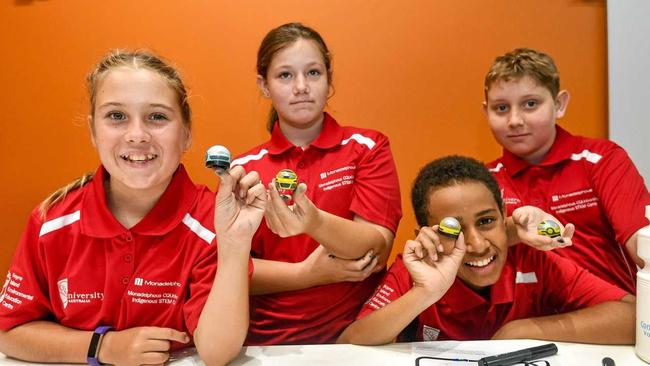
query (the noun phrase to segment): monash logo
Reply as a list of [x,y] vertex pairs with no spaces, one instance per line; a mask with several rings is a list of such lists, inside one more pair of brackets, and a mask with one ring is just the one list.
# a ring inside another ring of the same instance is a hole
[[68,303],[68,280],[69,279],[65,278],[58,281],[57,284],[58,289],[60,298],[62,302],[64,310],[67,307]]
[[142,286],[144,282],[145,281],[141,278],[135,278],[134,283],[137,286]]

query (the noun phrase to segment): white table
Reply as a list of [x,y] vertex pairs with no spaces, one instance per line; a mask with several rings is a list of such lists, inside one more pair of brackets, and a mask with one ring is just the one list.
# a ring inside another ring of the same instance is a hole
[[[297,365],[318,366],[323,365],[414,366],[416,358],[420,356],[436,356],[447,357],[451,355],[461,355],[465,358],[474,359],[496,354],[544,344],[549,342],[531,340],[510,340],[506,341],[482,341],[460,342],[449,341],[393,344],[384,346],[324,345],[244,347],[241,353],[231,364],[237,366],[245,365],[250,366],[269,365],[288,366]],[[558,347],[559,351],[557,355],[546,359],[554,366],[601,366],[603,357],[610,357],[615,361],[617,366],[644,366],[648,365],[636,357],[633,346],[605,346],[554,342]],[[169,365],[178,366],[203,365],[195,351],[191,349],[174,354],[175,358]],[[476,365],[476,363],[441,361],[427,361],[420,365]],[[39,365],[5,358],[0,353],[0,365]]]

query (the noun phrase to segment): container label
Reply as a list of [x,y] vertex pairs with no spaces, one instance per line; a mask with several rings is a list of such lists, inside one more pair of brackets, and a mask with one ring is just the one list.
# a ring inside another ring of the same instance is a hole
[[642,331],[644,336],[650,338],[650,324],[649,322],[641,321],[640,323],[640,327]]

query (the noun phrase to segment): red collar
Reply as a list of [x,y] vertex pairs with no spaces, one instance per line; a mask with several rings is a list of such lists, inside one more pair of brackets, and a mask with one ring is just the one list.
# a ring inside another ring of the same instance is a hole
[[514,301],[514,289],[515,277],[513,267],[510,256],[511,251],[508,252],[509,256],[505,264],[500,277],[497,282],[490,289],[490,300],[488,301],[465,284],[457,277],[449,290],[443,297],[440,302],[450,307],[454,313],[462,313],[483,305],[491,304],[493,305],[511,303]]
[[[553,144],[542,161],[537,166],[550,166],[566,160],[570,158],[577,143],[575,137],[558,125],[556,125],[556,137]],[[503,156],[502,160],[507,172],[510,176],[514,176],[519,172],[533,165],[529,163],[505,149],[503,149]]]
[[183,165],[179,166],[166,190],[151,211],[137,224],[129,230],[123,227],[108,209],[104,186],[104,182],[109,176],[108,172],[100,165],[83,196],[80,222],[82,233],[91,237],[110,238],[123,234],[129,231],[142,235],[164,235],[176,227],[182,220],[184,216],[193,205],[197,195],[196,187],[190,179]]
[[[319,136],[309,145],[322,149],[329,149],[339,144],[343,139],[343,129],[326,111],[324,114],[323,125]],[[281,154],[295,146],[292,143],[288,141],[282,132],[277,121],[276,121],[271,134],[271,138],[268,145],[269,154],[274,155]]]

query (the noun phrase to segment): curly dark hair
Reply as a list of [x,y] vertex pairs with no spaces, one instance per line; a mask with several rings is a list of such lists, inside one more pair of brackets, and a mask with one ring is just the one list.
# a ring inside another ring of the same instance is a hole
[[491,192],[502,214],[503,214],[503,202],[499,186],[495,179],[484,165],[480,162],[472,158],[454,155],[437,159],[429,163],[422,168],[414,181],[411,192],[411,200],[417,222],[420,227],[429,225],[428,220],[428,198],[430,193],[438,188],[449,187],[461,183],[472,181],[483,183]]

